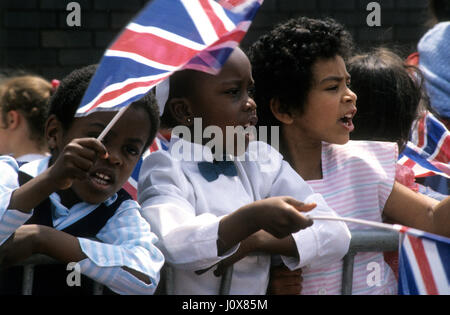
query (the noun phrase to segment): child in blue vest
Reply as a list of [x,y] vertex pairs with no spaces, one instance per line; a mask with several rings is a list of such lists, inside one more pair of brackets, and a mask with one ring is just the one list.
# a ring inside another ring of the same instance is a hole
[[[75,294],[90,293],[92,279],[106,286],[117,294],[153,294],[159,280],[159,271],[165,260],[155,245],[156,239],[148,224],[140,215],[140,207],[121,187],[129,177],[138,159],[154,138],[159,124],[158,111],[154,98],[148,95],[130,105],[126,112],[101,142],[96,139],[116,113],[103,111],[77,118],[73,116],[97,67],[89,66],[73,72],[64,79],[50,102],[49,118],[46,123],[45,133],[51,156],[19,166],[12,158],[5,156],[0,157],[0,262],[2,268],[20,262],[34,254],[44,254],[66,264],[73,262],[78,264],[79,269],[84,276],[78,286],[70,287],[66,281],[68,271],[62,271],[52,265],[36,267],[33,293],[38,294]],[[10,268],[0,274],[0,293],[17,294],[21,283],[20,274]]]
[[[214,274],[217,263],[219,272],[227,265],[234,263],[230,294],[265,294],[268,284],[271,255],[280,255],[283,262],[292,270],[313,264],[325,264],[342,258],[348,249],[350,235],[345,224],[334,221],[312,221],[300,212],[311,210],[311,214],[334,215],[334,211],[327,206],[320,195],[316,194],[284,160],[281,155],[262,142],[252,141],[244,134],[237,134],[234,143],[231,137],[218,137],[220,133],[224,136],[227,128],[247,128],[256,125],[256,104],[250,96],[253,84],[249,60],[241,49],[237,48],[232,53],[218,75],[212,75],[192,70],[185,70],[174,74],[170,79],[170,90],[163,118],[165,123],[182,131],[183,138],[172,135],[168,153],[162,150],[152,153],[144,160],[139,178],[138,198],[143,208],[143,216],[147,218],[159,239],[158,243],[173,271],[173,287],[176,294],[215,294],[219,293],[220,279]],[[217,145],[208,146],[208,131],[215,130]],[[188,138],[198,130],[204,134],[204,139]],[[224,161],[219,152],[223,152],[227,156]],[[239,138],[245,146],[239,146]],[[202,126],[194,125],[201,120]]]

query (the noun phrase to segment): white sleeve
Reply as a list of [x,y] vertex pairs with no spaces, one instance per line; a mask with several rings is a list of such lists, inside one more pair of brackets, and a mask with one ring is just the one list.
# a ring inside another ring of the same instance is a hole
[[[296,244],[299,255],[299,259],[291,257],[281,256],[283,261],[287,267],[293,270],[310,265],[318,266],[342,259],[347,252],[350,244],[351,234],[347,226],[344,222],[337,221],[317,220],[311,227],[292,234]],[[306,197],[305,202],[315,202],[318,206],[307,214],[313,216],[337,216],[334,210],[331,209],[320,194],[314,194]]]
[[222,256],[217,256],[217,247],[218,229],[221,218],[210,213],[197,214],[195,208],[195,193],[191,185],[184,175],[180,163],[176,161],[166,152],[159,151],[151,154],[144,160],[139,177],[138,190],[138,200],[142,207],[143,216],[149,222],[159,239],[158,245],[163,252],[167,262],[180,269],[199,270],[208,268],[235,252],[238,246],[235,247]]
[[32,216],[33,212],[25,213],[17,210],[9,209],[8,208],[12,194],[19,186],[18,181],[18,166],[15,160],[8,156],[0,156],[0,245],[4,243],[10,236]]
[[[78,238],[82,250],[88,258],[80,261],[81,272],[93,279],[106,285],[115,292],[121,294],[153,294],[159,281],[159,272],[164,262],[164,257],[155,245],[157,238],[150,230],[150,226],[142,217],[139,212],[140,206],[133,200],[125,200],[96,236],[101,242],[83,238]],[[151,280],[148,285],[122,269],[124,266],[146,275]]]
[[[299,259],[281,256],[287,267],[293,270],[312,264],[316,265],[319,264],[327,263],[331,260],[340,260],[347,252],[349,247],[351,235],[345,222],[318,220],[310,227],[293,234],[292,235],[295,241],[299,255]],[[268,195],[262,197],[283,196],[290,196],[302,202],[308,203],[313,202],[317,204],[316,208],[309,212],[310,215],[337,216],[336,212],[329,207],[321,195],[313,192],[312,188],[303,179],[283,158],[276,150],[268,150],[269,157],[261,159],[259,163],[260,170],[265,182],[270,182],[273,184],[268,188],[261,184],[262,190],[268,190]],[[259,154],[268,154],[260,149]]]

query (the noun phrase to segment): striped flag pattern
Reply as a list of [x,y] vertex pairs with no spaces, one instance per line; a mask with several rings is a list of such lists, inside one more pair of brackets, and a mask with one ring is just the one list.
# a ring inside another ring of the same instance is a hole
[[413,131],[411,139],[407,144],[404,150],[399,157],[398,163],[407,166],[413,170],[416,177],[423,177],[435,175],[439,175],[450,178],[450,133],[446,128],[435,116],[427,112],[417,121],[417,126]]
[[137,100],[147,93],[153,87],[179,69],[193,69],[214,74],[218,72],[232,51],[243,38],[263,0],[222,0],[218,1],[210,0],[154,0],[149,2],[133,21],[129,23],[120,35],[106,51],[77,111],[76,116],[82,116],[96,110],[117,110]]
[[446,295],[450,294],[450,238],[436,235],[407,227],[403,227],[399,230],[403,233],[403,239],[401,243],[399,255],[399,294],[404,295]]
[[129,193],[134,200],[137,200],[137,189],[140,169],[144,159],[150,154],[158,150],[168,150],[169,146],[169,140],[158,132],[157,136],[150,147],[147,149],[139,160],[134,169],[131,176],[128,180],[123,186],[123,189]]

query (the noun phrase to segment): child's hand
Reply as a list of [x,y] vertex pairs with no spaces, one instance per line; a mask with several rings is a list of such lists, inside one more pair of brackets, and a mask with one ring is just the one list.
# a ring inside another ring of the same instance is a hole
[[241,241],[238,250],[232,255],[224,259],[217,265],[217,269],[213,272],[217,277],[223,275],[227,268],[231,265],[244,258],[248,255],[253,252],[258,251],[263,247],[262,243],[263,244],[274,237],[262,230],[261,230],[251,235],[246,239]]
[[316,207],[315,203],[306,204],[290,197],[273,197],[258,201],[250,205],[258,208],[254,219],[259,228],[264,230],[271,234],[277,238],[283,238],[302,229],[305,229],[313,224],[312,220],[301,214],[301,212],[308,212]]
[[56,161],[49,169],[49,173],[53,181],[59,190],[71,188],[73,180],[82,180],[88,178],[88,172],[95,163],[98,158],[106,159],[108,155],[106,148],[100,141],[94,138],[81,138],[73,140],[65,146],[63,150],[59,155]]
[[305,229],[313,224],[312,220],[301,214],[301,212],[306,212],[311,210],[317,206],[313,203],[309,204],[305,204],[290,197],[273,197],[254,202],[246,205],[229,215],[222,218],[220,222],[218,232],[217,250],[219,257],[233,246],[242,241],[251,235],[261,230],[268,232],[276,238],[281,239],[302,229]]
[[15,264],[28,258],[36,252],[36,238],[39,232],[41,226],[37,225],[23,225],[18,228],[2,246],[0,246],[0,265],[3,269],[11,265]]

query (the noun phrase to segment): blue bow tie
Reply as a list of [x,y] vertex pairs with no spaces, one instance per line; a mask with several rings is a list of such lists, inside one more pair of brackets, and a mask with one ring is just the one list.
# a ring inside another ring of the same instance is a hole
[[208,182],[212,182],[218,178],[220,174],[224,174],[226,176],[237,176],[237,170],[235,165],[233,161],[220,161],[208,162],[204,161],[198,163],[198,168],[201,174]]

